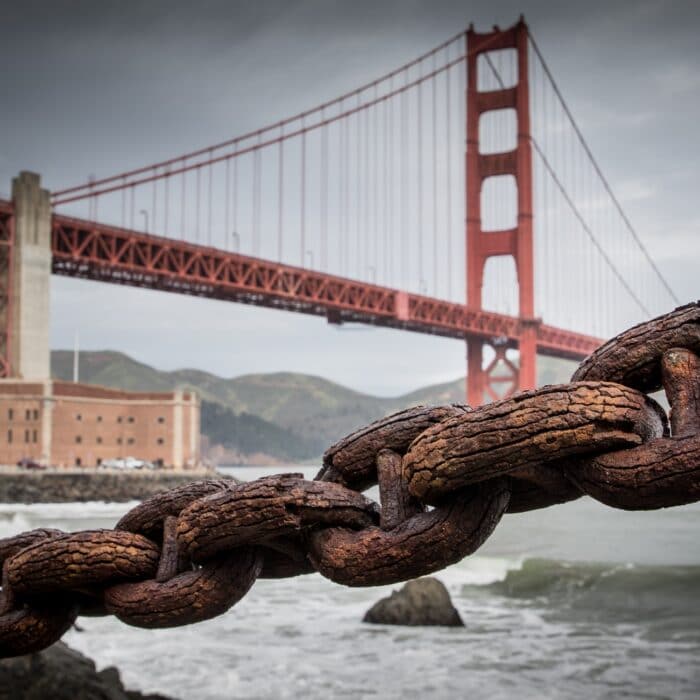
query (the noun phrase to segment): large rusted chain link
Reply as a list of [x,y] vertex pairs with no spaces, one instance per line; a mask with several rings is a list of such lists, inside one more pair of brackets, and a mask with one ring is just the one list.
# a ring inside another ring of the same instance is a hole
[[[434,572],[474,552],[488,537],[503,515],[564,503],[586,494],[616,508],[651,509],[700,501],[700,304],[694,303],[626,331],[604,345],[580,365],[570,384],[544,387],[473,409],[463,405],[410,408],[372,423],[328,448],[318,477],[310,482],[298,474],[284,474],[237,485],[221,479],[196,482],[153,496],[127,513],[114,529],[71,533],[39,528],[1,541],[2,589],[0,600],[0,657],[37,652],[59,639],[79,615],[114,615],[128,624],[150,628],[190,624],[221,614],[243,597],[258,577],[287,577],[316,572],[348,586],[367,586],[397,582]],[[663,388],[670,406],[670,420],[656,401],[645,394]],[[377,484],[381,506],[360,493]]]

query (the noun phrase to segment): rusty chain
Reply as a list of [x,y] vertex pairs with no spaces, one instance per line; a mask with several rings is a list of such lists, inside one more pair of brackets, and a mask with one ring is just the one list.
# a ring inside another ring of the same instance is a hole
[[[148,628],[177,626],[205,620],[224,612],[244,596],[258,577],[287,577],[316,572],[344,586],[367,586],[394,583],[434,572],[478,550],[504,515],[564,503],[586,494],[610,506],[626,509],[652,509],[700,501],[700,301],[626,331],[599,348],[580,365],[569,384],[548,386],[474,409],[461,405],[411,408],[381,419],[341,440],[326,451],[321,471],[312,482],[295,473],[272,476],[241,484],[220,480],[197,481],[151,497],[126,514],[113,529],[67,533],[42,528],[1,540],[2,590],[0,601],[0,657],[36,652],[58,640],[79,615],[114,615],[128,624]],[[648,393],[664,388],[671,409],[670,418]],[[381,507],[360,492],[378,483]]]

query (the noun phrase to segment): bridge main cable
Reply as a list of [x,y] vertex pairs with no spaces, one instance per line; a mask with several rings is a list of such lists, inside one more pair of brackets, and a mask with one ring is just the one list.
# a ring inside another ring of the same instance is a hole
[[[297,137],[349,117],[411,90],[461,63],[471,54],[465,50],[460,55],[404,84],[329,117],[323,116],[333,105],[343,107],[344,102],[384,83],[416,66],[464,38],[466,31],[462,31],[433,49],[374,80],[316,107],[236,137],[155,163],[111,176],[51,192],[52,204],[58,206],[168,178],[248,154]],[[213,157],[213,152],[221,150],[234,145],[237,150]],[[304,124],[310,115],[320,114],[322,118],[311,124]],[[284,134],[284,128],[298,122],[303,126]],[[237,145],[254,138],[258,139],[255,143],[241,149]],[[262,140],[263,135],[275,131],[280,133],[274,137]],[[186,161],[206,155],[210,156],[191,164]]]
[[[155,163],[111,176],[94,180],[52,192],[52,198],[60,199],[57,204],[66,203],[65,195],[71,194],[129,178],[160,168],[164,168],[232,146],[270,131],[283,129],[290,124],[303,120],[314,114],[327,110],[363,93],[405,72],[462,39],[465,34],[464,29],[427,52],[374,80],[345,93],[314,108],[306,110],[269,125],[203,148],[186,153]],[[462,54],[449,65],[443,66],[434,73],[426,74],[413,83],[363,104],[354,109],[338,115],[327,122],[316,124],[311,128],[317,128],[338,119],[355,113],[396,95],[427,80],[465,58]],[[260,147],[268,146],[277,140],[260,143]],[[191,167],[199,167],[209,164],[208,160]],[[288,133],[285,138],[290,138],[300,133]],[[241,154],[247,151],[237,151],[229,157]],[[181,171],[171,171],[167,174],[177,174]],[[136,182],[123,185],[128,186],[142,183]],[[98,193],[90,192],[90,196]]]

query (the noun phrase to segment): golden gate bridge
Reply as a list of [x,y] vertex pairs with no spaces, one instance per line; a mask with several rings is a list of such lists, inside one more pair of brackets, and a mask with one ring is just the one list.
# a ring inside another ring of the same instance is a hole
[[[240,302],[321,316],[335,324],[357,322],[456,338],[467,343],[467,400],[475,405],[536,385],[536,353],[577,360],[590,353],[604,336],[677,305],[678,299],[650,256],[597,163],[530,31],[522,18],[514,27],[481,33],[471,27],[405,65],[322,105],[234,138],[143,167],[53,191],[49,196],[51,273]],[[19,216],[35,216],[16,198],[0,202],[0,377],[20,376],[16,280]]]

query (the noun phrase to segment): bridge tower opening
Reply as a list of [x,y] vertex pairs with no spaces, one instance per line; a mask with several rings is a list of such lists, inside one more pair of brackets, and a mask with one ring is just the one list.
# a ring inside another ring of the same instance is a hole
[[[520,324],[518,341],[519,361],[518,366],[507,359],[506,352],[517,344],[497,338],[470,338],[467,342],[467,402],[472,405],[480,405],[486,400],[494,400],[505,394],[498,386],[506,388],[505,395],[516,390],[533,389],[536,384],[536,352],[539,321],[534,314],[533,221],[528,66],[528,30],[523,18],[510,29],[501,30],[496,27],[489,33],[477,33],[471,26],[466,35],[467,53],[466,138],[466,197],[467,201],[466,246],[467,306],[475,310],[483,310],[482,293],[485,263],[489,257],[509,255],[514,258],[517,277]],[[482,227],[481,196],[482,188],[487,178],[511,175],[517,186],[517,220],[514,227],[506,230],[488,231]],[[496,153],[480,153],[479,119],[484,113],[511,108],[515,111],[517,122],[517,143],[513,150]],[[517,80],[514,85],[493,90],[479,90],[478,61],[480,55],[506,49],[516,49]],[[490,346],[494,353],[494,360],[484,368],[484,350]]]

